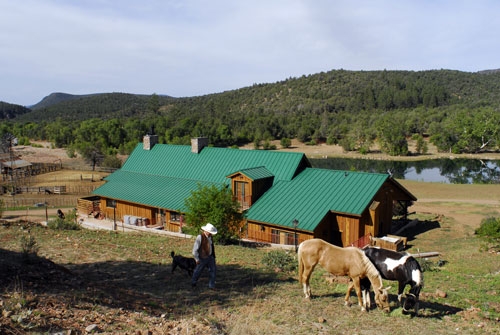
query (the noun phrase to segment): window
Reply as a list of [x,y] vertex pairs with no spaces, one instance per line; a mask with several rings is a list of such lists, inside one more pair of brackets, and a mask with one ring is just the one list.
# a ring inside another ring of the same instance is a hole
[[176,222],[180,222],[181,218],[181,214],[180,213],[172,212],[171,211],[170,217],[170,221]]
[[234,193],[235,197],[240,203],[243,207],[249,206],[248,205],[248,201],[246,198],[246,188],[247,182],[235,181],[234,188],[235,186]]
[[271,232],[271,243],[276,244],[280,244],[280,231],[275,229],[272,229]]
[[286,244],[289,245],[296,245],[296,236],[298,236],[294,233],[287,232],[285,233],[286,239]]

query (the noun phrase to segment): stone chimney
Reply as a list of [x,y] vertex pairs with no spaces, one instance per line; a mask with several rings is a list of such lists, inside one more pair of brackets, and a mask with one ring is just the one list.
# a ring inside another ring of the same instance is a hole
[[158,135],[152,135],[148,134],[143,137],[143,149],[146,150],[151,150],[158,142]]
[[196,138],[192,138],[191,141],[191,152],[199,154],[203,148],[207,146],[208,146],[208,138],[206,137],[198,137]]

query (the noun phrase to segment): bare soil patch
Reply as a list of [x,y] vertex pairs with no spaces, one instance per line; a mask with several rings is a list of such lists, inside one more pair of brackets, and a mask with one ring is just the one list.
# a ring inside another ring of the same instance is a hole
[[84,166],[89,167],[81,156],[77,154],[72,158],[69,157],[65,148],[56,148],[49,142],[41,141],[33,142],[34,146],[16,146],[13,148],[14,154],[20,156],[24,160],[34,163],[50,163],[61,164],[67,168],[71,168],[76,167],[80,169]]
[[[437,148],[432,143],[428,142],[428,152],[422,155],[416,154],[416,142],[412,140],[408,140],[409,150],[412,154],[407,156],[390,156],[381,152],[377,144],[374,144],[368,154],[363,154],[356,152],[345,152],[341,146],[337,145],[329,145],[325,143],[320,143],[316,145],[307,145],[293,138],[290,148],[282,148],[278,139],[269,143],[277,148],[275,150],[291,152],[303,152],[307,157],[316,158],[338,157],[345,158],[356,158],[380,160],[395,160],[399,161],[412,160],[420,160],[442,158],[470,158],[490,160],[500,160],[500,152],[486,152],[475,154],[457,154],[438,152]],[[254,144],[247,144],[241,149],[254,149]]]

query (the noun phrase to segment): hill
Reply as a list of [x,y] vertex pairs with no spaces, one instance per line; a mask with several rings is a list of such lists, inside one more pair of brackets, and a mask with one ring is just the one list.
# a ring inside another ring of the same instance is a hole
[[[454,105],[481,106],[493,105],[497,106],[500,101],[500,72],[493,70],[472,73],[448,70],[418,71],[356,71],[335,70],[297,78],[290,78],[276,83],[260,84],[215,94],[195,97],[177,98],[153,95],[159,106],[164,106],[163,111],[174,110],[185,117],[201,111],[205,112],[230,115],[234,113],[242,113],[249,117],[262,111],[279,114],[336,112],[340,113],[344,111],[359,113],[372,110],[391,110],[422,107],[429,108]],[[32,111],[22,115],[22,121],[54,120],[58,118],[65,120],[83,120],[95,117],[105,119],[146,114],[151,107],[150,103],[152,96],[123,93],[106,93],[83,95],[74,95],[54,92],[32,107]]]
[[[340,145],[344,151],[357,151],[364,154],[373,152],[375,140],[381,151],[392,156],[408,156],[408,139],[417,136],[422,146],[426,137],[442,152],[463,153],[475,153],[500,150],[500,115],[497,110],[500,105],[500,72],[494,70],[472,73],[448,70],[418,71],[357,71],[335,70],[297,78],[291,78],[271,84],[259,84],[220,93],[194,97],[173,98],[168,96],[119,93],[106,93],[77,96],[58,94],[48,97],[34,109],[17,117],[5,128],[18,137],[24,137],[22,143],[27,143],[31,140],[48,140],[58,147],[70,147],[87,158],[106,155],[129,154],[146,133],[153,131],[158,135],[160,143],[189,144],[192,137],[203,136],[208,137],[211,145],[222,147],[237,146],[253,143],[257,148],[272,149],[270,143],[274,140],[296,139],[302,143],[314,144],[323,143]],[[419,145],[415,153],[420,154],[425,150]]]
[[32,111],[28,108],[23,106],[12,104],[6,102],[0,101],[0,120],[4,119],[9,120],[15,119],[15,118],[31,112]]
[[55,92],[57,93],[52,93],[49,95],[43,98],[41,101],[34,105],[30,106],[30,109],[33,110],[41,109],[50,107],[51,106],[68,101],[80,99],[90,97],[96,94],[78,95],[74,95],[65,93]]

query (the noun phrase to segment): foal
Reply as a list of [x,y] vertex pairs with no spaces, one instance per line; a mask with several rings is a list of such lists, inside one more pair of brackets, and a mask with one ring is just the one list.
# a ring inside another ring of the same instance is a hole
[[[360,249],[353,247],[342,248],[330,244],[320,239],[310,239],[301,243],[298,250],[299,272],[299,280],[303,285],[304,294],[306,299],[310,299],[311,291],[309,281],[312,272],[318,263],[327,271],[335,275],[345,276],[349,276],[352,280],[353,285],[356,290],[358,301],[362,311],[366,310],[361,298],[360,279],[367,277],[374,288],[376,305],[386,312],[390,312],[387,290],[383,286],[382,279],[377,270],[370,261]],[[345,304],[349,306],[349,302],[350,288],[345,295]]]

